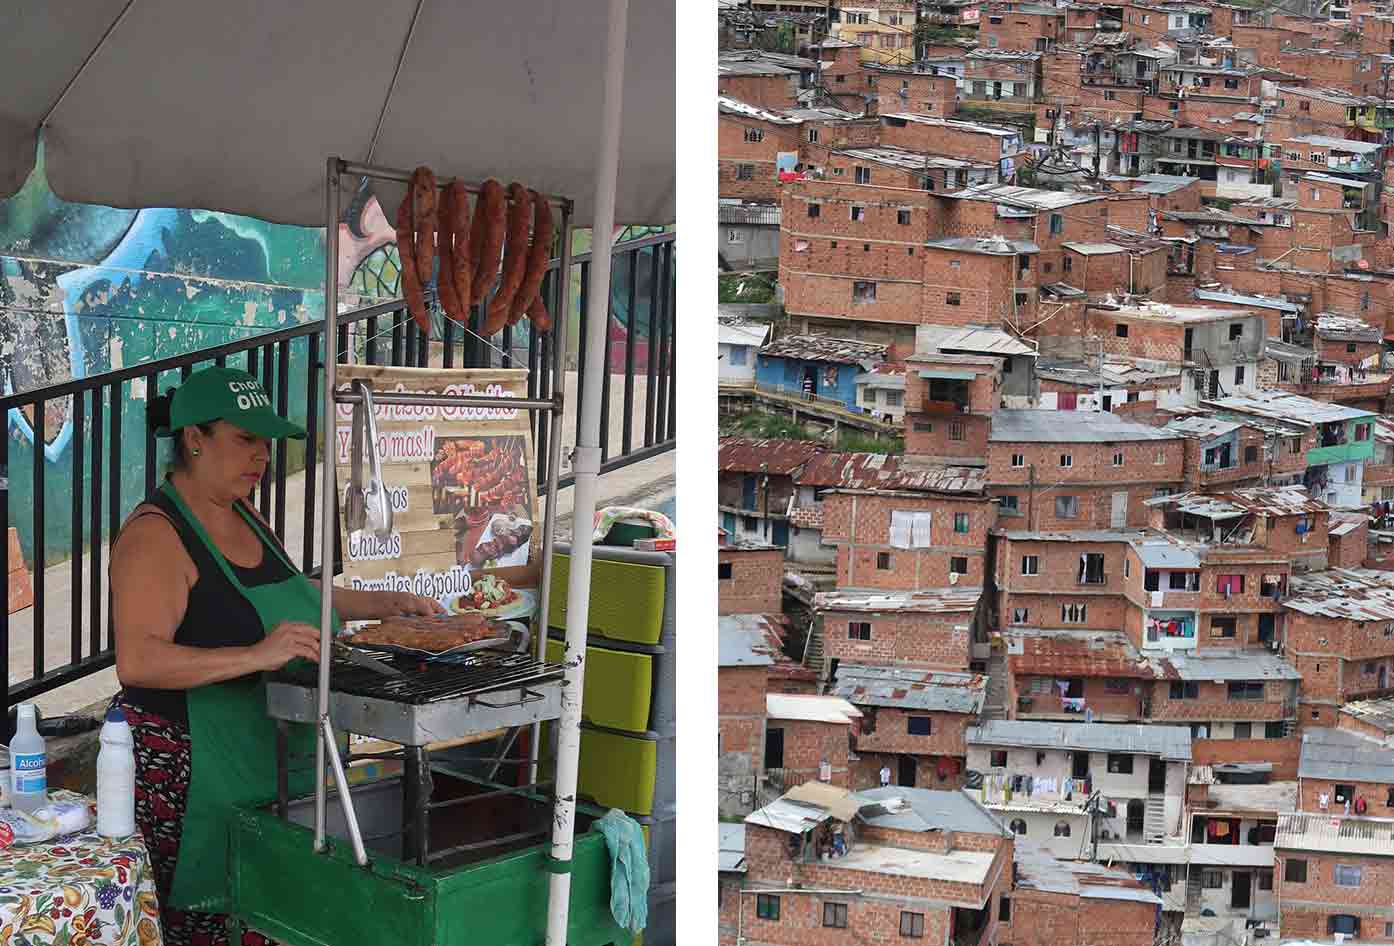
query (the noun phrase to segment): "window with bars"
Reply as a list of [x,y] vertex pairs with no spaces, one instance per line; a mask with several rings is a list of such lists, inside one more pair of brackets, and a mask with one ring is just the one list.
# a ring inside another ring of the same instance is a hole
[[829,928],[846,928],[848,924],[848,904],[835,902],[825,902],[823,906],[823,926]]
[[902,911],[900,915],[900,936],[907,938],[923,938],[925,929],[925,914]]
[[745,141],[749,143],[759,143],[763,141],[764,137],[764,133],[763,129],[747,127],[745,128],[744,137]]
[[848,628],[848,640],[870,641],[872,638],[872,626],[870,622],[850,622]]

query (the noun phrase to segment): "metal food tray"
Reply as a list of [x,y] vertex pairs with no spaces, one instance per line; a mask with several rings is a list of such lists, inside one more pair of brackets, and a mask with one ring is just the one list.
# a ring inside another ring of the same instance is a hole
[[[458,664],[435,662],[413,669],[404,657],[387,658],[406,675],[392,679],[339,660],[332,664],[329,710],[335,730],[343,730],[409,746],[419,746],[491,730],[522,726],[560,717],[562,664],[539,661],[527,654],[506,654],[495,651],[461,656]],[[273,718],[298,723],[317,723],[317,673],[311,669],[287,669],[267,679],[268,714]]]
[[337,638],[341,643],[367,653],[395,654],[432,662],[457,663],[477,652],[488,650],[521,653],[526,650],[531,638],[528,628],[519,621],[502,622],[511,631],[508,636],[481,639],[439,652],[385,644],[354,644],[352,630],[347,630]]

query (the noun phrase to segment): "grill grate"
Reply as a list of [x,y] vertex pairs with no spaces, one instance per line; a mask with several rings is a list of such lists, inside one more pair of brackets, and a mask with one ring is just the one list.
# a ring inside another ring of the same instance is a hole
[[[539,683],[561,677],[563,673],[562,664],[539,661],[527,654],[500,654],[483,651],[455,658],[450,662],[431,662],[396,654],[365,650],[369,654],[403,672],[404,677],[390,678],[336,657],[331,667],[331,690],[357,696],[382,699],[410,705],[423,705]],[[274,677],[276,681],[314,688],[318,681],[316,668],[310,666],[281,672]]]

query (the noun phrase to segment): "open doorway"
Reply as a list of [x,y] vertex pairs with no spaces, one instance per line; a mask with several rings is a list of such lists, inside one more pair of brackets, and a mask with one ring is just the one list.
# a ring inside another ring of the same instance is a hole
[[915,787],[917,774],[916,757],[909,755],[900,755],[898,762],[897,784],[902,787]]
[[1089,775],[1089,753],[1076,751],[1072,755],[1072,778],[1087,778]]
[[802,386],[802,390],[804,394],[810,396],[818,394],[817,370],[815,366],[811,365],[805,365],[803,373]]
[[1145,807],[1143,801],[1139,799],[1132,799],[1127,802],[1126,813],[1126,834],[1129,841],[1141,840],[1144,829]]
[[1248,910],[1251,904],[1251,887],[1252,875],[1245,871],[1231,871],[1231,908],[1238,910]]
[[1149,762],[1149,769],[1148,790],[1149,794],[1164,794],[1166,783],[1166,764],[1162,759],[1152,758]]

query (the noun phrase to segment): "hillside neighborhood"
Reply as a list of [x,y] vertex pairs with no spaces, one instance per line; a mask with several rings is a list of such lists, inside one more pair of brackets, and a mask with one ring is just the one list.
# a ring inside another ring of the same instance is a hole
[[928,942],[964,946],[1234,946],[1394,942],[1394,153],[1394,9],[1374,0],[1131,0],[1114,4],[1033,0],[723,0],[718,4],[719,280],[719,918],[723,946]]

